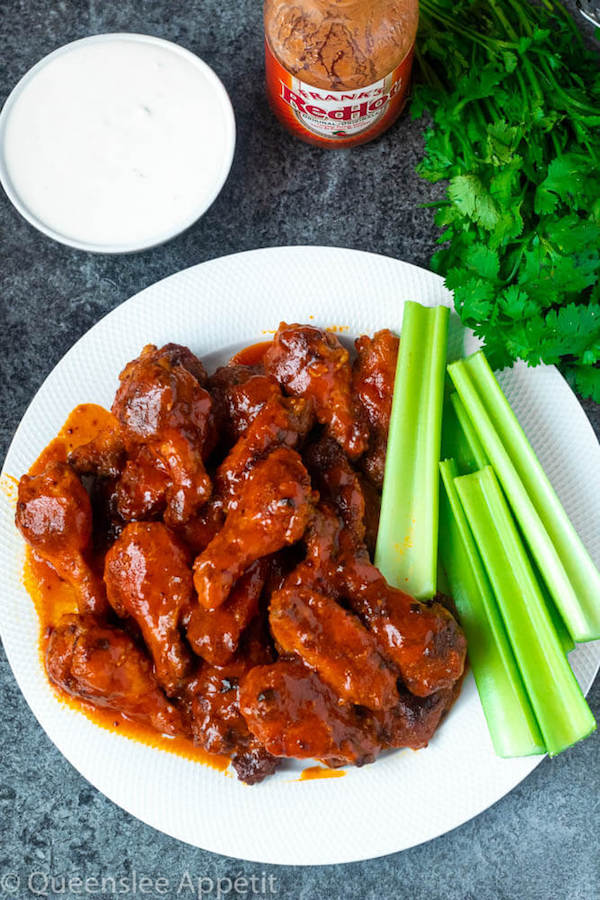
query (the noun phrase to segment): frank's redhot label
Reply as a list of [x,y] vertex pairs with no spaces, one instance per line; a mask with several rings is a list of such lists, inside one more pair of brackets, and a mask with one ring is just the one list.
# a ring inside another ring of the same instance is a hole
[[288,72],[279,62],[266,40],[265,44],[267,93],[271,105],[276,115],[287,128],[303,140],[320,145],[334,147],[356,145],[373,139],[387,129],[401,113],[407,101],[413,54],[413,48],[393,71],[374,83],[355,90],[333,91],[312,86]]

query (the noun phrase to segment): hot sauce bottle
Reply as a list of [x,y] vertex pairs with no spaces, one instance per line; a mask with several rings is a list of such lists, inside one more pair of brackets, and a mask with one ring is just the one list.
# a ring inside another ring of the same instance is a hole
[[367,142],[377,137],[395,121],[406,104],[418,18],[418,0],[265,0],[264,7],[267,92],[271,106],[282,123],[298,137],[310,143],[328,147],[347,147]]

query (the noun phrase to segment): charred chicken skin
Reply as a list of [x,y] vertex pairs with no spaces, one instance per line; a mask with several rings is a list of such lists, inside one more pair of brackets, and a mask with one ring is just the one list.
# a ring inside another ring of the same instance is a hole
[[[465,663],[466,639],[451,613],[438,602],[420,602],[388,584],[371,560],[376,534],[399,339],[387,330],[357,339],[355,363],[336,336],[313,326],[281,324],[268,349],[236,357],[208,378],[202,362],[182,345],[148,346],[123,371],[110,416],[97,418],[98,435],[79,419],[77,435],[93,438],[72,451],[67,461],[40,463],[20,480],[16,524],[31,547],[70,587],[48,617],[46,667],[52,684],[89,705],[109,709],[163,734],[188,738],[205,751],[229,756],[239,778],[252,785],[273,773],[284,757],[315,758],[330,766],[367,764],[392,747],[425,748],[457,695]],[[64,598],[72,608],[72,587],[80,614],[64,616]]]
[[386,450],[399,345],[399,339],[390,331],[386,329],[378,332],[371,339],[364,334],[355,341],[357,356],[352,368],[352,388],[354,396],[358,398],[370,428],[369,446],[361,461],[361,467],[374,484],[381,490],[383,483]]
[[350,459],[357,459],[367,449],[369,434],[360,408],[352,396],[349,354],[335,335],[312,326],[281,323],[271,346],[266,352],[264,358],[265,370],[276,378],[288,393],[296,396],[309,397],[313,400],[317,419],[320,423],[325,424]]
[[193,593],[192,576],[187,554],[166,526],[160,522],[138,522],[128,524],[106,555],[104,575],[109,602],[119,617],[132,617],[140,628],[146,645],[153,659],[157,680],[169,696],[177,694],[190,668],[190,654],[184,643],[180,629],[182,616],[190,608]]
[[23,475],[19,483],[16,516],[16,524],[24,538],[37,554],[52,565],[60,577],[70,584],[77,593],[80,612],[103,613],[106,608],[106,597],[103,583],[90,566],[88,558],[91,549],[92,527],[92,509],[90,499],[79,478],[67,463],[57,462],[48,466],[42,473],[33,476]]
[[272,653],[266,641],[261,624],[248,634],[235,660],[224,666],[206,665],[202,667],[196,677],[188,683],[184,704],[195,742],[209,752],[231,756],[234,767],[240,779],[250,784],[256,783],[276,770],[279,762],[265,747],[261,740],[251,732],[240,710],[240,684],[245,675],[254,668],[272,660]]

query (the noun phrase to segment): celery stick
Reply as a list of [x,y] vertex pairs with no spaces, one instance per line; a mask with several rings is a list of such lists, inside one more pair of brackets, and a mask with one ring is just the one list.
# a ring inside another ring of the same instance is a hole
[[440,494],[440,533],[439,538],[441,559],[449,580],[451,591],[468,643],[468,653],[495,752],[502,757],[524,756],[545,753],[545,746],[519,671],[509,640],[488,579],[460,502],[453,479],[458,473],[455,460],[447,460],[439,464],[445,490]]
[[440,451],[442,411],[449,311],[446,307],[429,308],[408,301],[405,306],[392,406],[380,519],[375,558],[376,564],[389,582],[419,598],[432,598],[436,590],[439,484],[438,466]]
[[459,474],[465,474],[474,471],[478,468],[473,454],[456,415],[454,407],[448,394],[445,400],[443,410],[442,436],[441,447],[441,458],[455,460]]
[[453,458],[457,464],[458,474],[467,474],[483,467],[489,463],[478,437],[457,393],[453,392],[446,399],[444,406],[442,437],[442,458]]
[[488,466],[479,472],[455,478],[454,483],[488,575],[530,700],[549,754],[553,756],[590,734],[597,726],[565,656],[508,506],[492,468]]
[[558,609],[551,596],[528,547],[520,535],[545,603],[565,654],[567,654],[574,649],[575,643]]
[[455,391],[449,396],[459,424],[464,436],[467,445],[474,460],[476,469],[481,469],[490,463],[479,438],[475,430],[460,398]]
[[481,351],[466,359],[449,365],[449,373],[487,455],[496,472],[540,571],[571,635],[577,641],[588,641],[600,637],[600,575],[570,521]]

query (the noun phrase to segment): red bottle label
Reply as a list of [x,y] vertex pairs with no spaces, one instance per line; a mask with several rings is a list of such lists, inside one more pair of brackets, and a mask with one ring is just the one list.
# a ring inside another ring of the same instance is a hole
[[379,135],[391,125],[400,114],[407,100],[413,56],[413,47],[397,68],[376,82],[356,90],[332,91],[312,86],[291,74],[280,64],[265,40],[267,94],[273,110],[282,123],[299,137],[312,143],[329,146],[350,146],[368,141]]

